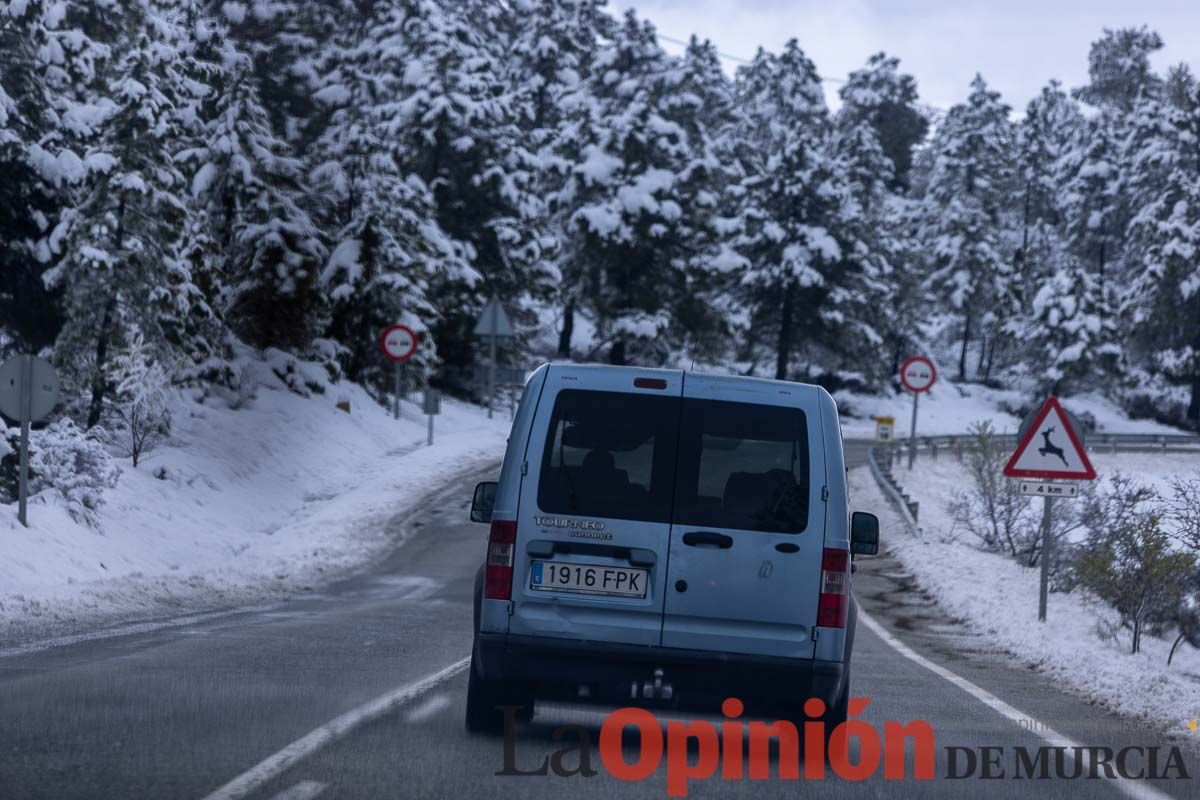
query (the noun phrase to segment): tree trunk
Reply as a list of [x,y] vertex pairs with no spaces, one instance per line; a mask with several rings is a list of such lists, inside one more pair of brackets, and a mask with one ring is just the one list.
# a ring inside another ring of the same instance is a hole
[[990,376],[994,365],[994,360],[998,337],[994,335],[989,342],[987,359],[984,374],[984,381],[986,382],[990,380]]
[[[116,310],[117,297],[115,289],[105,306],[100,328],[97,334],[97,342],[92,387],[92,394],[86,426],[89,430],[98,424],[102,416],[106,388],[106,382],[104,370],[108,354],[109,340]],[[118,253],[123,249],[125,197],[122,193],[117,210],[117,223],[114,239],[115,249]]]
[[1133,626],[1131,654],[1136,654],[1140,652],[1141,634],[1141,620],[1135,620]]
[[1193,378],[1191,386],[1190,400],[1186,414],[1186,418],[1193,423],[1200,423],[1200,374],[1196,374]]
[[[1193,423],[1194,427],[1200,428],[1200,364],[1196,364],[1196,356],[1193,356],[1193,369],[1189,404],[1186,413],[1186,419]],[[1194,353],[1200,353],[1200,325],[1195,332],[1192,344]]]
[[987,333],[984,333],[980,339],[980,344],[979,353],[977,361],[976,376],[978,378],[984,373],[985,359],[988,348],[989,340]]
[[959,381],[966,381],[966,364],[968,348],[971,340],[972,328],[972,316],[970,310],[965,310],[964,331],[959,366]]
[[106,382],[104,370],[107,361],[110,331],[112,326],[116,303],[116,298],[112,297],[106,304],[100,328],[97,334],[97,343],[92,385],[92,393],[86,425],[87,430],[95,427],[101,419],[106,388]]
[[1185,637],[1184,633],[1180,633],[1173,644],[1169,652],[1167,663],[1168,667],[1171,665],[1172,660],[1177,648],[1183,641]]
[[777,359],[775,379],[780,380],[786,380],[787,378],[792,346],[794,287],[793,283],[789,282],[783,292],[781,314],[781,323],[778,340]]
[[614,342],[610,350],[610,364],[621,366],[626,364],[626,346],[624,338],[617,338]]
[[559,339],[557,352],[559,356],[566,358],[570,357],[571,351],[570,344],[573,333],[575,308],[575,298],[571,297],[565,306],[562,325]]
[[1022,244],[1020,250],[1014,254],[1014,262],[1015,274],[1022,279],[1027,277],[1029,266],[1029,229],[1031,209],[1031,188],[1028,182],[1025,187],[1023,209]]

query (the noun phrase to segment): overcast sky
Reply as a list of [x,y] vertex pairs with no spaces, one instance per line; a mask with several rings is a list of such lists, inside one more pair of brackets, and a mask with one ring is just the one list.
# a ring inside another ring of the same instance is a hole
[[[900,58],[902,68],[915,76],[923,103],[945,108],[964,99],[971,78],[978,70],[1018,113],[1050,78],[1057,78],[1070,88],[1086,81],[1088,46],[1105,28],[1148,25],[1164,38],[1166,47],[1156,55],[1155,66],[1163,71],[1170,65],[1184,60],[1200,73],[1200,0],[945,0],[636,0],[609,0],[615,11],[636,8],[639,14],[652,20],[660,34],[685,40],[691,33],[713,40],[724,53],[750,59],[759,45],[776,52],[787,39],[795,37],[823,76],[838,78],[861,66],[872,53],[882,50]],[[836,102],[837,83],[825,83],[827,97]],[[668,42],[661,43],[671,53],[682,49]],[[730,73],[737,63],[725,61]]]

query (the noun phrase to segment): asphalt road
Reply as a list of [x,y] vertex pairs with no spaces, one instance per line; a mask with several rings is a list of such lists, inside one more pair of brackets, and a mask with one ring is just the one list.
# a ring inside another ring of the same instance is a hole
[[[194,617],[63,646],[0,650],[0,798],[161,798],[250,797],[256,800],[357,798],[514,797],[667,797],[666,766],[642,782],[621,782],[607,773],[593,752],[594,777],[504,776],[504,741],[466,735],[462,726],[466,681],[461,661],[470,654],[473,575],[483,553],[486,529],[465,521],[473,475],[428,501],[420,514],[391,521],[395,531],[413,530],[408,542],[371,572],[301,598],[263,608]],[[1167,746],[1161,735],[1132,725],[1053,687],[1036,673],[1013,665],[938,611],[891,559],[865,561],[853,580],[861,605],[880,623],[882,634],[860,623],[854,658],[853,696],[871,698],[863,717],[879,731],[884,721],[928,720],[937,735],[936,780],[846,782],[830,775],[823,782],[694,780],[689,797],[964,797],[1180,797],[1200,796],[1194,781],[1022,780],[947,779],[947,746],[1000,748],[1000,764],[1011,777],[1018,745],[1034,750],[1056,734],[1086,746]],[[597,744],[605,710],[543,704],[531,724],[519,729],[512,752],[519,770],[533,770],[550,754],[577,741],[554,738],[558,726],[580,725]],[[1200,761],[1190,751],[1183,754],[1189,773],[1200,769]],[[627,737],[625,757],[637,760],[636,739]],[[865,451],[856,445],[848,454],[857,461]]]

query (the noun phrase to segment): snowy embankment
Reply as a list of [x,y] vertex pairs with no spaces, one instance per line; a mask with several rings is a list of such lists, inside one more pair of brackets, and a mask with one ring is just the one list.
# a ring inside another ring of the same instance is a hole
[[[259,389],[256,398],[239,411],[211,396],[201,403],[192,390],[174,399],[172,438],[135,468],[122,458],[118,485],[106,492],[95,529],[72,519],[57,494],[49,489],[31,499],[28,530],[17,523],[15,504],[0,507],[0,642],[69,628],[184,609],[230,606],[300,590],[359,566],[398,543],[387,523],[463,472],[500,459],[510,423],[506,408],[491,420],[477,407],[446,400],[435,423],[435,446],[426,447],[426,421],[418,406],[405,402],[402,421],[396,422],[359,387],[344,382],[305,399],[276,383]],[[350,401],[350,414],[336,408],[340,400]]]
[[[877,486],[868,468],[855,469],[850,476],[854,508],[880,514],[884,545],[945,610],[1025,664],[1035,668],[1096,703],[1127,715],[1138,716],[1169,733],[1184,732],[1183,724],[1200,712],[1200,651],[1184,645],[1177,651],[1169,669],[1166,664],[1171,642],[1147,636],[1140,654],[1130,655],[1128,634],[1122,631],[1116,639],[1103,640],[1097,631],[1102,627],[1116,629],[1117,615],[1109,606],[1088,600],[1080,591],[1049,594],[1047,623],[1037,622],[1040,571],[1023,567],[1009,558],[979,550],[964,531],[956,529],[947,509],[956,488],[965,488],[969,480],[961,464],[949,457],[935,461],[919,460],[912,480],[903,467],[896,472],[900,482],[919,504],[920,535],[912,535]],[[1091,455],[1102,480],[1118,471],[1164,490],[1170,477],[1190,475],[1200,470],[1200,455],[1186,454],[1117,453]]]
[[[1017,432],[1021,419],[1013,412],[1032,405],[1030,393],[1015,389],[993,389],[981,384],[954,382],[943,377],[930,391],[922,395],[918,405],[918,436],[965,434],[973,423],[989,420],[994,430],[1002,434]],[[875,416],[892,416],[896,422],[896,433],[899,438],[907,438],[911,425],[912,399],[910,394],[861,395],[849,392],[838,392],[834,394],[840,409],[843,434],[846,438],[861,439],[875,437]],[[1095,392],[1063,398],[1064,406],[1075,415],[1094,418],[1098,432],[1169,434],[1181,431],[1150,420],[1131,420],[1116,403]]]

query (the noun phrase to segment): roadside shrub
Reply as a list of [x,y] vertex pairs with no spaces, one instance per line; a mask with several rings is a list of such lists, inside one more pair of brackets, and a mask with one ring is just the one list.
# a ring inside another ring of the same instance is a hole
[[[1190,553],[1200,557],[1200,472],[1188,477],[1175,477],[1170,484],[1171,494],[1166,503],[1167,516],[1171,535]],[[1185,642],[1196,648],[1200,648],[1200,570],[1191,574],[1186,582],[1183,594],[1176,606],[1172,621],[1178,632],[1167,657],[1169,666],[1179,646]]]
[[1159,635],[1175,620],[1185,600],[1196,565],[1195,554],[1174,547],[1172,538],[1161,526],[1164,508],[1153,489],[1135,484],[1129,477],[1118,474],[1112,480],[1111,490],[1093,495],[1085,501],[1084,521],[1090,531],[1074,569],[1081,587],[1113,607],[1118,613],[1121,627],[1131,632],[1131,653],[1139,653],[1144,634]]
[[1171,527],[1172,535],[1182,544],[1193,552],[1200,554],[1200,471],[1188,477],[1174,477],[1170,483],[1171,494],[1167,502],[1167,512]]
[[954,522],[975,536],[985,550],[1006,554],[1029,565],[1036,564],[1040,545],[1038,530],[1040,522],[1032,512],[1030,498],[1020,494],[1016,483],[1003,476],[1002,471],[1008,457],[1007,448],[998,440],[990,422],[982,421],[972,425],[968,432],[974,437],[963,456],[970,481],[968,490],[956,492],[948,509]]
[[31,439],[30,454],[31,477],[30,482],[30,494],[52,489],[61,495],[71,516],[78,521],[94,527],[98,523],[97,512],[103,502],[104,491],[115,486],[121,472],[95,435],[83,432],[70,419],[61,419],[39,431],[34,431]]
[[1172,620],[1178,631],[1168,655],[1167,664],[1170,665],[1179,646],[1185,641],[1194,648],[1200,648],[1200,572],[1194,571],[1184,582],[1184,590],[1176,606]]
[[107,442],[120,454],[132,459],[132,467],[137,468],[141,460],[169,437],[171,429],[171,414],[169,408],[170,379],[168,370],[155,358],[139,331],[131,340],[128,346],[117,353],[113,360],[110,375],[116,385],[108,402],[109,419]]
[[0,502],[9,503],[17,500],[19,488],[19,452],[20,428],[2,428],[4,423],[0,422]]

